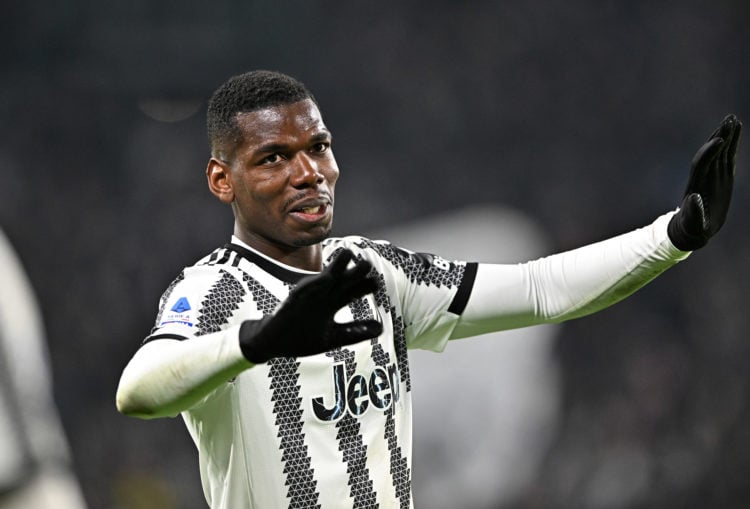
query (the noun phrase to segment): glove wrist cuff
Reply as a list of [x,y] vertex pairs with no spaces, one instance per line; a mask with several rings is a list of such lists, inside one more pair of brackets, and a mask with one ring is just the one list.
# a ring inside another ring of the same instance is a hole
[[262,330],[269,318],[268,316],[258,320],[245,320],[241,325],[239,331],[239,344],[241,352],[246,359],[254,364],[259,364],[268,361],[271,357],[267,355],[263,346],[262,335]]
[[670,240],[675,247],[680,250],[685,252],[694,251],[705,246],[708,240],[704,235],[692,235],[687,232],[682,222],[682,217],[679,212],[670,219],[667,228],[667,233]]

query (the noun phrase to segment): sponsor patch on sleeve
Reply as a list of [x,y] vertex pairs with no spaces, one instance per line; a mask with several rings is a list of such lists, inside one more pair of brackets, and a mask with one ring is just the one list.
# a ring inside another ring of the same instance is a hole
[[163,326],[169,324],[180,324],[192,327],[194,324],[191,313],[192,309],[188,300],[186,297],[180,297],[172,306],[169,311],[164,313],[158,326]]

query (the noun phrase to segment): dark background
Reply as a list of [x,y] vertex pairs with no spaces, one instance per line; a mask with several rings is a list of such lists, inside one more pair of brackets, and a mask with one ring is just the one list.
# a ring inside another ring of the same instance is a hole
[[[338,186],[336,233],[357,233],[480,202],[511,206],[533,217],[550,237],[554,251],[575,247],[646,223],[679,203],[692,155],[728,112],[749,120],[750,3],[739,1],[623,2],[607,1],[413,2],[135,1],[4,1],[0,24],[0,223],[20,253],[41,303],[47,329],[56,399],[72,448],[75,468],[91,507],[203,507],[194,448],[180,420],[141,421],[117,415],[113,399],[121,370],[153,323],[158,297],[180,268],[227,239],[232,217],[206,190],[205,102],[212,91],[229,76],[255,68],[277,69],[298,77],[312,89],[335,136],[335,151],[343,174]],[[750,423],[747,368],[750,325],[745,298],[749,284],[747,228],[750,160],[746,142],[740,149],[733,210],[724,229],[711,244],[626,303],[563,326],[555,349],[562,367],[563,418],[537,480],[511,507],[744,507],[750,503]],[[641,491],[604,504],[597,496],[597,480],[619,475],[638,470]]]

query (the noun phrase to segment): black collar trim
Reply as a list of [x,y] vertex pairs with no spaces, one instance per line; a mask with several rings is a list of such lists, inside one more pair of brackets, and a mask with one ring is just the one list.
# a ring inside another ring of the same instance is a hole
[[302,272],[298,272],[281,266],[251,250],[239,245],[232,243],[227,243],[224,247],[235,252],[247,260],[257,265],[262,269],[278,279],[291,284],[296,284],[302,279],[310,275],[310,273]]

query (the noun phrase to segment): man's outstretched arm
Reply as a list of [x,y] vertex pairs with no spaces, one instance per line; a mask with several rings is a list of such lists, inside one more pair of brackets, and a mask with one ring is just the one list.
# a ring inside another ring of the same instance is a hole
[[496,331],[544,323],[559,322],[586,315],[607,307],[625,298],[688,255],[692,251],[703,247],[725,222],[732,192],[735,169],[735,157],[742,125],[735,116],[729,115],[698,151],[692,162],[688,183],[680,209],[661,217],[647,227],[574,250],[518,265],[480,264],[470,299],[452,337],[460,338]]
[[375,290],[377,283],[371,274],[371,264],[365,260],[352,261],[353,256],[350,251],[342,251],[336,259],[320,273],[305,279],[296,286],[274,314],[258,320],[246,320],[240,325],[217,332],[180,341],[172,339],[158,339],[144,344],[136,353],[124,370],[118,387],[116,402],[119,411],[128,415],[144,418],[172,416],[190,408],[217,388],[243,371],[275,357],[297,357],[321,353],[378,336],[382,331],[382,324],[374,320],[360,320],[342,324],[334,321],[334,314],[346,304]]

